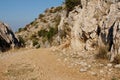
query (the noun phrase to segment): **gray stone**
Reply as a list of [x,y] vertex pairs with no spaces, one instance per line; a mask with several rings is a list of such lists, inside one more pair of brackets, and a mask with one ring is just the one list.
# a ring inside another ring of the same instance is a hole
[[108,66],[106,67],[112,67],[112,64],[110,63],[106,65]]
[[118,64],[113,67],[118,68],[120,69],[120,64]]
[[17,46],[17,47],[21,45],[20,44],[18,40],[13,32],[10,28],[9,26],[4,23],[0,22],[0,51],[5,51],[11,48],[13,48]]
[[81,67],[80,72],[87,72],[88,68],[84,67],[86,68],[82,68]]
[[95,72],[90,72],[91,75],[96,76],[97,76],[97,73]]

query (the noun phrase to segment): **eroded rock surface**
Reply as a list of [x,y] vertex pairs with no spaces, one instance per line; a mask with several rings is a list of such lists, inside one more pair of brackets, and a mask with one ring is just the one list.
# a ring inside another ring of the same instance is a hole
[[19,46],[20,43],[19,43],[18,39],[17,39],[12,31],[8,25],[4,23],[0,22],[0,51],[5,51],[11,48],[13,48]]

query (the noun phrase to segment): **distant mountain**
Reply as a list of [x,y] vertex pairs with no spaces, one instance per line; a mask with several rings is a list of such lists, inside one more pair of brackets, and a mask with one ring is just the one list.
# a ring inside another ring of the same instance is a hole
[[2,51],[2,52],[10,49],[16,47],[20,46],[20,42],[18,40],[15,36],[15,35],[12,30],[11,30],[9,26],[2,22],[0,22],[0,51]]

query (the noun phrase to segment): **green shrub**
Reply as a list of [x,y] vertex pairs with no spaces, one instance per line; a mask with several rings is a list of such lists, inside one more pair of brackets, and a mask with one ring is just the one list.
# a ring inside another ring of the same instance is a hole
[[38,31],[38,36],[41,37],[45,37],[46,36],[48,32],[45,30],[42,30]]
[[30,38],[31,40],[36,39],[37,35],[36,34],[32,34],[32,36]]
[[36,49],[40,48],[40,44],[39,43],[36,47]]
[[53,7],[51,8],[50,13],[55,13],[62,10],[62,6],[59,6],[55,8]]
[[39,19],[43,18],[45,15],[44,14],[40,14],[39,17]]
[[38,44],[39,44],[37,40],[34,39],[32,42],[34,47],[35,46]]
[[19,32],[23,31],[23,28],[19,28],[18,31]]
[[58,32],[57,28],[53,28],[51,27],[47,35],[48,40],[51,40],[54,35],[58,33]]
[[24,45],[25,47],[25,40],[20,36],[18,36],[19,41],[23,47]]
[[38,22],[34,21],[30,23],[32,26],[36,26]]
[[76,6],[81,4],[81,0],[65,0],[65,4],[68,11],[72,11],[74,8]]
[[40,37],[44,37],[48,39],[50,41],[54,35],[56,35],[58,32],[57,27],[55,28],[50,27],[49,31],[43,30],[38,31],[38,36]]

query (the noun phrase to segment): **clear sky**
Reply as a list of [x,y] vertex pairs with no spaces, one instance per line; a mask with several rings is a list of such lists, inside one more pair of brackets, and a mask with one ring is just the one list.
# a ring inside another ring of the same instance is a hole
[[61,5],[64,0],[0,0],[0,21],[4,22],[10,25],[10,27],[14,30],[12,31],[16,31],[18,28],[23,27],[27,24],[34,20],[36,18],[37,18],[40,13],[43,13],[46,8],[49,8],[53,6],[57,6]]

